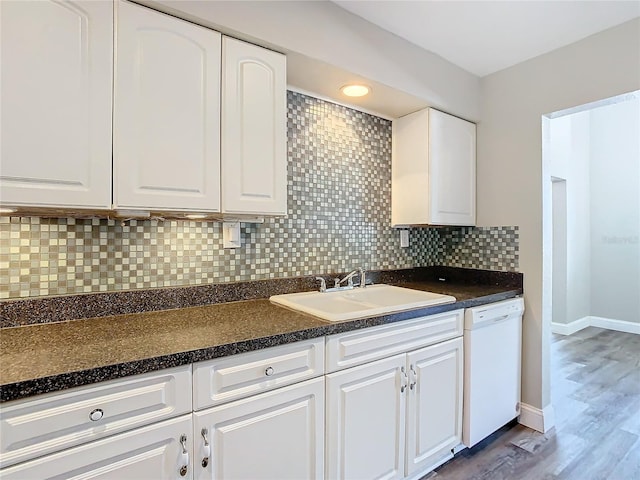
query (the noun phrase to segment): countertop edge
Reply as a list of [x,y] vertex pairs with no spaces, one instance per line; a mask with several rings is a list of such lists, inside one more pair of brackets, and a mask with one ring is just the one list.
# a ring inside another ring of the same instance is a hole
[[333,323],[328,322],[323,326],[272,335],[268,337],[260,337],[188,351],[108,365],[4,384],[0,385],[0,404],[43,394],[57,392],[73,388],[184,365],[262,349],[309,339],[393,323],[418,317],[477,306],[514,298],[523,294],[522,289],[517,288],[452,303],[391,314]]

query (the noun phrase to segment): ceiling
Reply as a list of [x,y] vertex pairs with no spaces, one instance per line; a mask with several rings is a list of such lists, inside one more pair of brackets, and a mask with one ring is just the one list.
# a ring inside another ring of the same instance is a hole
[[[320,98],[388,119],[394,119],[429,106],[426,101],[378,82],[346,71],[329,64],[312,59],[290,51],[287,55],[287,80],[289,89]],[[375,94],[367,95],[363,97],[347,97],[342,94],[339,87],[350,84],[364,84],[370,87]]]
[[422,0],[406,1],[334,0],[335,4],[368,21],[419,46],[440,56],[477,76],[482,77],[566,45],[640,16],[640,0],[632,1],[613,0],[605,1],[536,1],[518,0],[488,1]]

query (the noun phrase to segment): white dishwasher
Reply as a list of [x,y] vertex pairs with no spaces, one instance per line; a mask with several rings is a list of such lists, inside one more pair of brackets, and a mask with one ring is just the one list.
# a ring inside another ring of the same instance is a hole
[[470,448],[519,415],[520,410],[522,325],[522,317],[524,310],[524,302],[522,297],[471,308],[465,310],[464,332],[464,361],[463,444]]

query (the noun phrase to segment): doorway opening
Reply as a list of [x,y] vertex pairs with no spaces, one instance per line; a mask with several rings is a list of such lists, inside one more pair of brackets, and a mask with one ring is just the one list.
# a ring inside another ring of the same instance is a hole
[[[640,171],[640,91],[543,116],[543,309],[551,319],[552,342],[550,348],[550,385],[558,432],[569,426],[578,414],[630,398],[627,391],[638,390],[637,360],[623,352],[637,351],[640,340],[635,334],[640,333]],[[587,373],[595,378],[599,389],[587,382]]]
[[543,163],[545,170],[543,209],[547,254],[545,259],[547,288],[549,293],[552,333],[571,334],[589,325],[640,334],[640,164],[640,91],[625,95],[551,114],[543,118]]

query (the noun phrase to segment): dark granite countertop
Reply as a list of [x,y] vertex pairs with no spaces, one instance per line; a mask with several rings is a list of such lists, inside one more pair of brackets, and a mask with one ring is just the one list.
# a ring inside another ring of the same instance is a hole
[[128,376],[327,335],[399,321],[411,318],[489,303],[514,297],[522,293],[522,286],[480,284],[426,280],[416,281],[410,278],[403,281],[390,282],[410,288],[454,295],[458,302],[370,318],[333,323],[271,304],[268,299],[247,300],[178,309],[137,313],[15,327],[0,329],[0,401],[4,402],[106,380]]

